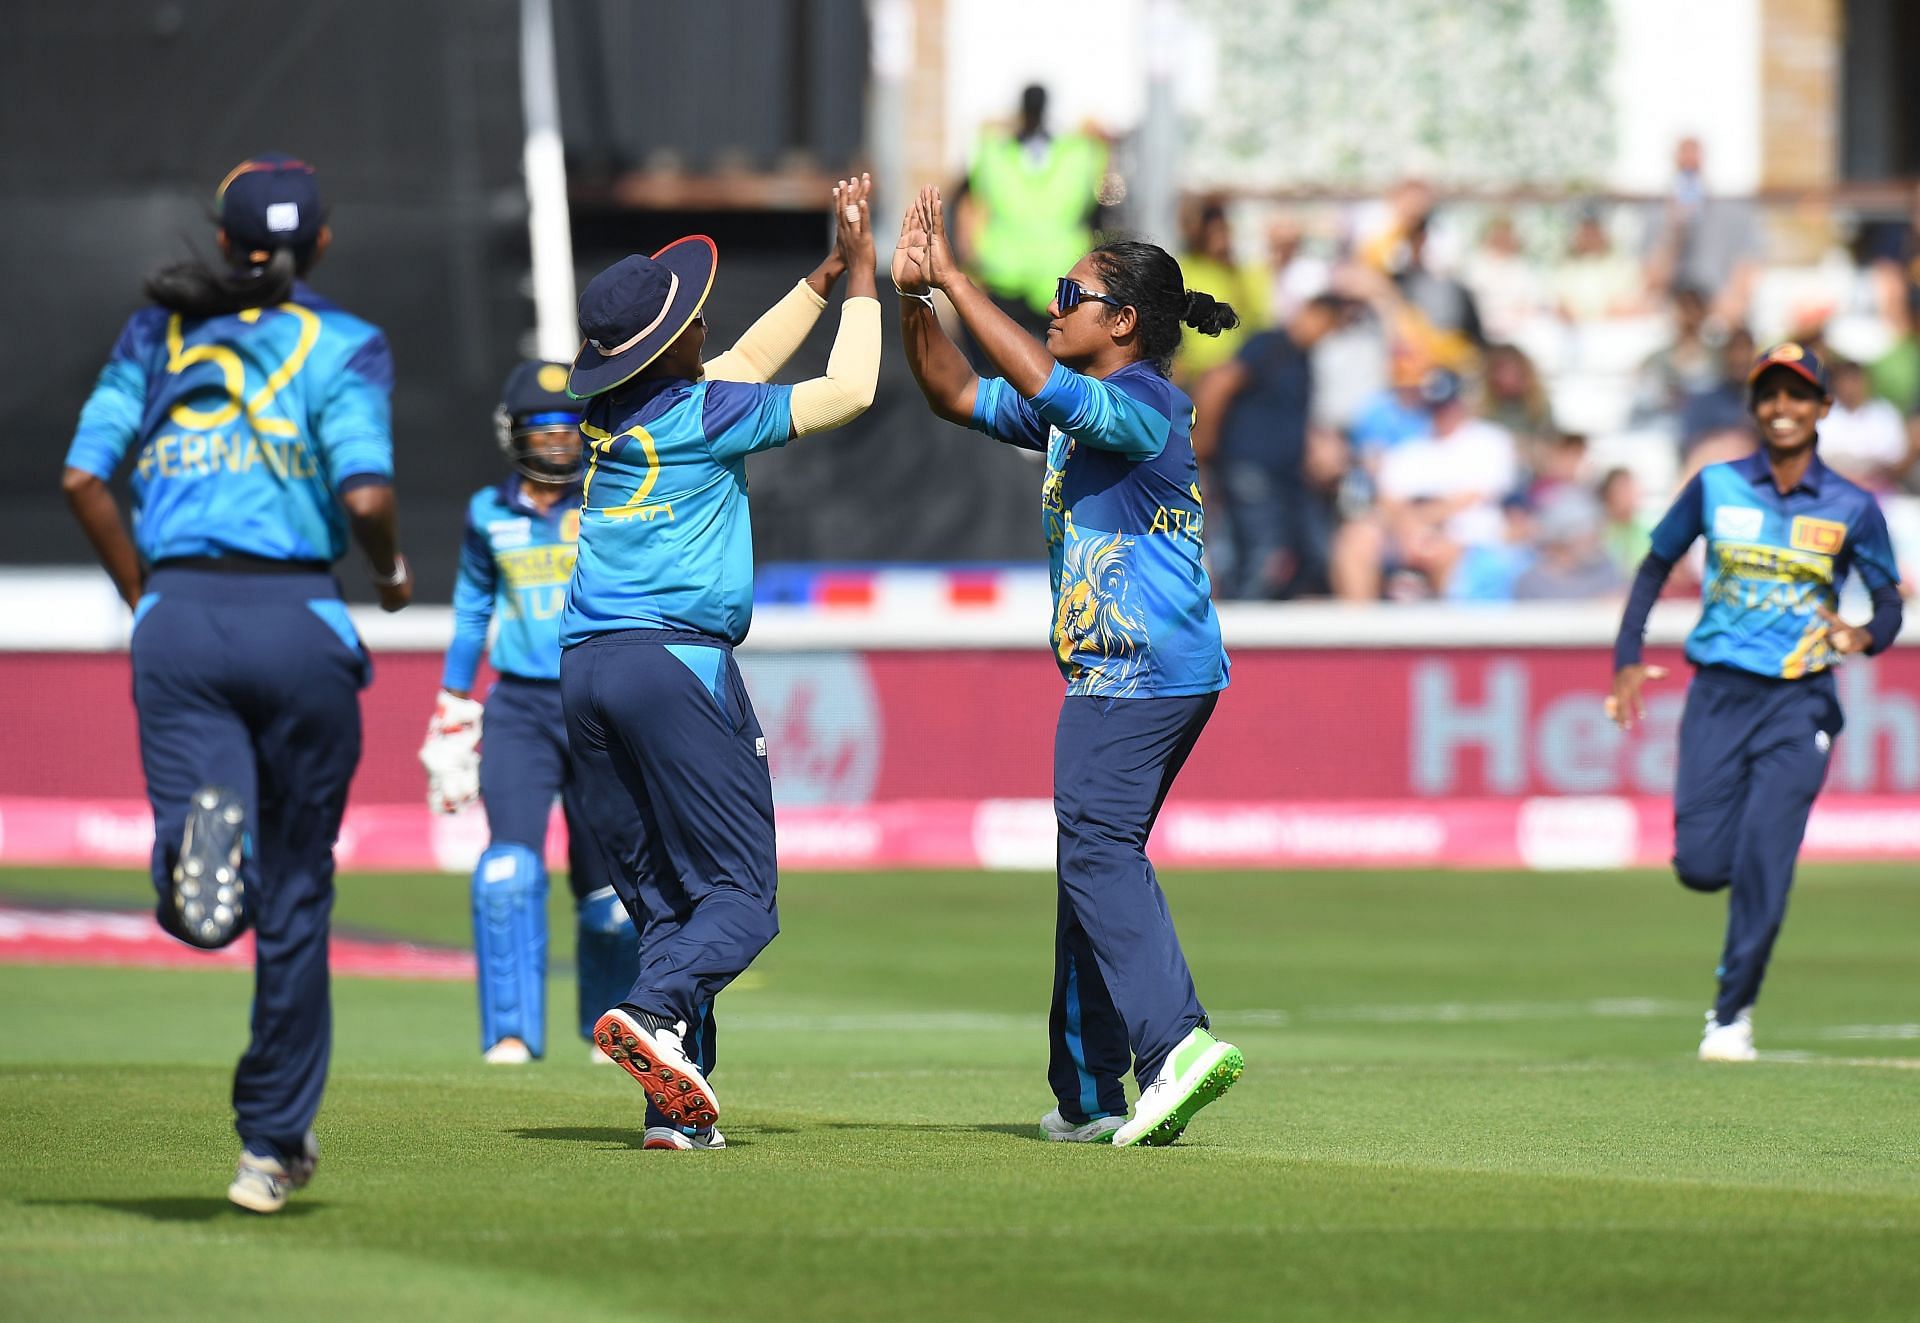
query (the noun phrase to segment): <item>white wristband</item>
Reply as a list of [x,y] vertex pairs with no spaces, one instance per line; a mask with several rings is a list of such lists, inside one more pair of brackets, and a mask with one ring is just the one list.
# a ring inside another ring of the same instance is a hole
[[394,568],[391,576],[385,577],[375,574],[369,566],[368,577],[376,587],[396,587],[405,582],[408,575],[408,567],[403,555],[396,553],[394,559]]
[[931,310],[936,307],[930,291],[926,292],[916,293],[901,289],[895,281],[894,286],[896,294],[901,298],[922,303]]

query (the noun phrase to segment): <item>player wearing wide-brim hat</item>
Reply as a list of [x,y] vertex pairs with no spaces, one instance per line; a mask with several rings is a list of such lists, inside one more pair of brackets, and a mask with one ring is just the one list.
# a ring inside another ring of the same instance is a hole
[[[237,1067],[232,1102],[243,1148],[228,1198],[250,1211],[273,1212],[313,1175],[318,1152],[312,1128],[325,1086],[331,1047],[327,939],[336,841],[362,741],[358,696],[371,671],[331,571],[352,537],[363,548],[383,609],[398,610],[411,599],[411,578],[396,545],[390,413],[392,359],[380,330],[320,297],[299,279],[324,255],[330,235],[313,167],[297,158],[273,153],[244,161],[223,179],[214,202],[223,264],[181,263],[155,273],[146,286],[153,303],[130,318],[84,410],[66,462],[65,488],[75,513],[134,616],[131,655],[142,759],[155,828],[152,870],[162,928],[196,947],[227,946],[250,926],[258,936],[250,1046]],[[131,454],[135,537],[129,540],[107,482]]]
[[[589,1040],[598,1017],[628,991],[638,970],[636,931],[592,843],[567,742],[559,688],[561,612],[574,565],[581,506],[583,404],[567,393],[568,364],[526,361],[509,372],[494,417],[494,436],[514,472],[470,498],[453,599],[455,628],[421,759],[429,777],[428,804],[436,812],[453,814],[478,799],[484,804],[490,840],[471,875],[482,1055],[491,1063],[522,1063],[545,1054],[548,927],[545,846],[552,805],[559,799],[569,834],[568,876],[576,915],[575,963],[580,1033]],[[497,678],[483,705],[471,693],[482,652],[488,652]]]
[[[1705,1061],[1755,1060],[1751,1014],[1784,916],[1805,826],[1843,724],[1831,668],[1849,654],[1881,652],[1892,644],[1902,622],[1899,574],[1884,518],[1872,495],[1823,465],[1817,453],[1817,427],[1831,406],[1826,371],[1815,350],[1787,341],[1759,355],[1749,373],[1749,406],[1761,447],[1749,458],[1707,466],[1689,482],[1659,525],[1634,583],[1615,648],[1615,672],[1607,714],[1625,729],[1645,715],[1642,685],[1667,673],[1641,661],[1646,618],[1672,568],[1699,536],[1707,542],[1702,615],[1685,648],[1695,671],[1681,716],[1675,791],[1675,871],[1683,885],[1702,892],[1729,891],[1729,917],[1716,997],[1698,1051]],[[1866,627],[1848,626],[1836,611],[1840,587],[1854,569],[1870,590],[1874,614]]]
[[[725,1146],[715,1124],[721,1107],[710,1082],[716,1042],[712,1001],[776,935],[774,821],[766,743],[732,652],[750,627],[753,569],[745,461],[750,454],[847,423],[871,406],[879,363],[879,320],[866,178],[835,188],[835,253],[725,354],[706,363],[704,305],[717,266],[714,244],[700,235],[621,260],[589,282],[579,304],[585,342],[572,367],[568,389],[587,403],[581,429],[589,445],[578,556],[561,623],[561,692],[587,823],[622,899],[640,923],[640,975],[595,1027],[595,1043],[647,1089],[646,1147],[709,1150]],[[791,386],[766,384],[816,318],[827,290],[843,269],[850,280],[826,375]]]

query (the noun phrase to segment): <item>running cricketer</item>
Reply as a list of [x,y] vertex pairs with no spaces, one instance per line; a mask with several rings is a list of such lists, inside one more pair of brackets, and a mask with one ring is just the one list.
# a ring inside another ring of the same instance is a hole
[[[1681,722],[1675,797],[1675,871],[1683,885],[1701,892],[1729,891],[1729,915],[1717,994],[1698,1051],[1704,1061],[1754,1061],[1751,1015],[1783,918],[1809,813],[1827,774],[1832,745],[1844,725],[1830,668],[1848,653],[1880,653],[1893,643],[1902,621],[1899,575],[1884,518],[1872,495],[1824,466],[1817,453],[1817,426],[1832,406],[1826,371],[1813,350],[1787,341],[1759,356],[1749,374],[1749,406],[1763,446],[1749,458],[1709,466],[1690,481],[1652,535],[1652,548],[1639,569],[1618,635],[1608,715],[1624,729],[1644,713],[1641,686],[1666,672],[1641,661],[1646,620],[1672,568],[1699,536],[1707,538],[1703,612],[1685,647],[1695,671]],[[1848,626],[1836,612],[1838,589],[1856,567],[1871,593],[1873,615],[1866,627]]]

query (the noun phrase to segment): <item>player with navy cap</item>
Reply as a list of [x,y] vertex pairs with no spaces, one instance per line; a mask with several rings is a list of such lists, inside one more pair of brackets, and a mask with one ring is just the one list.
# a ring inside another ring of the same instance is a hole
[[[131,653],[142,760],[155,826],[152,869],[161,927],[197,947],[225,947],[250,926],[258,938],[251,1042],[237,1069],[232,1098],[243,1149],[229,1199],[251,1211],[272,1212],[312,1176],[318,1155],[312,1127],[324,1089],[331,1043],[327,948],[336,837],[362,744],[358,693],[372,673],[331,571],[352,537],[362,548],[383,609],[398,610],[411,599],[411,577],[397,548],[390,413],[392,359],[381,331],[319,296],[301,280],[332,238],[312,166],[291,157],[269,154],[240,163],[217,193],[219,267],[189,261],[157,272],[145,286],[152,303],[129,318],[84,409],[65,464],[67,500],[133,615]],[[130,538],[107,482],[132,457],[133,534]]]
[[[575,903],[579,1025],[588,1041],[599,1015],[626,993],[637,973],[637,939],[633,923],[590,843],[567,745],[559,689],[559,617],[572,573],[580,521],[581,404],[566,393],[567,364],[531,362],[517,365],[507,378],[494,420],[497,440],[513,471],[504,480],[479,491],[470,500],[453,601],[456,630],[443,667],[442,686],[420,756],[429,776],[428,805],[438,813],[453,813],[479,799],[484,803],[491,839],[473,871],[471,890],[483,1055],[491,1063],[520,1063],[544,1055],[548,931],[545,844],[553,801],[562,802],[569,838],[569,880]],[[496,623],[490,657],[497,679],[484,705],[471,696],[481,656]]]
[[[1817,453],[1817,428],[1832,405],[1826,371],[1812,349],[1787,341],[1760,354],[1749,374],[1749,405],[1762,445],[1751,457],[1707,466],[1688,483],[1652,535],[1652,547],[1639,569],[1619,632],[1608,715],[1624,729],[1644,715],[1642,687],[1667,672],[1641,662],[1647,617],[1673,567],[1699,536],[1707,539],[1702,614],[1685,647],[1695,671],[1680,726],[1675,796],[1675,870],[1681,883],[1699,892],[1729,891],[1729,915],[1716,999],[1698,1050],[1703,1060],[1755,1060],[1751,1013],[1784,917],[1801,840],[1843,722],[1831,670],[1846,654],[1878,654],[1892,644],[1903,622],[1898,571],[1885,520],[1873,496],[1825,466]],[[1865,627],[1847,625],[1836,612],[1840,585],[1856,569],[1872,595],[1873,617]]]
[[716,1059],[713,1000],[778,933],[773,806],[765,740],[732,653],[751,623],[753,568],[745,459],[751,454],[848,423],[870,407],[877,382],[880,334],[868,203],[871,182],[862,178],[835,187],[836,266],[849,272],[848,292],[825,375],[791,386],[763,384],[797,342],[779,305],[760,320],[775,348],[745,340],[710,364],[701,362],[707,332],[702,308],[713,283],[718,253],[710,238],[689,236],[650,256],[629,256],[595,277],[580,298],[580,323],[588,339],[572,366],[568,390],[587,402],[581,430],[589,443],[577,560],[562,617],[561,689],[586,817],[612,879],[641,925],[641,970],[632,988],[596,1025],[595,1042],[647,1089],[646,1147],[720,1149],[719,1103],[708,1077]]

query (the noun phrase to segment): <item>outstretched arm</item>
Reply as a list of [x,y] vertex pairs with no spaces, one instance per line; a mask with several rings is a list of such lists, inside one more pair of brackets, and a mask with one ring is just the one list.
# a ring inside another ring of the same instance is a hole
[[900,297],[901,332],[907,363],[931,410],[942,419],[966,426],[971,424],[980,380],[940,323],[929,292],[927,238],[918,197],[906,208],[891,273]]
[[[848,269],[848,262],[839,242],[836,222],[836,242],[826,258],[759,319],[728,350],[704,364],[704,374],[709,381],[770,382],[814,328],[834,285]],[[856,204],[867,199],[871,190],[870,176],[862,175],[857,180],[843,180],[836,188],[836,211],[851,197]]]
[[850,279],[840,324],[824,376],[799,383],[792,390],[791,436],[798,436],[842,426],[870,408],[876,391],[880,352],[880,318],[875,286],[875,263],[869,201],[871,181],[865,176],[835,189],[837,250],[845,259]]
[[927,188],[916,198],[920,225],[925,234],[925,272],[928,283],[945,293],[970,335],[1007,382],[1024,398],[1031,399],[1041,391],[1056,366],[1051,355],[965,275],[955,259],[944,226],[943,206],[938,188]]

